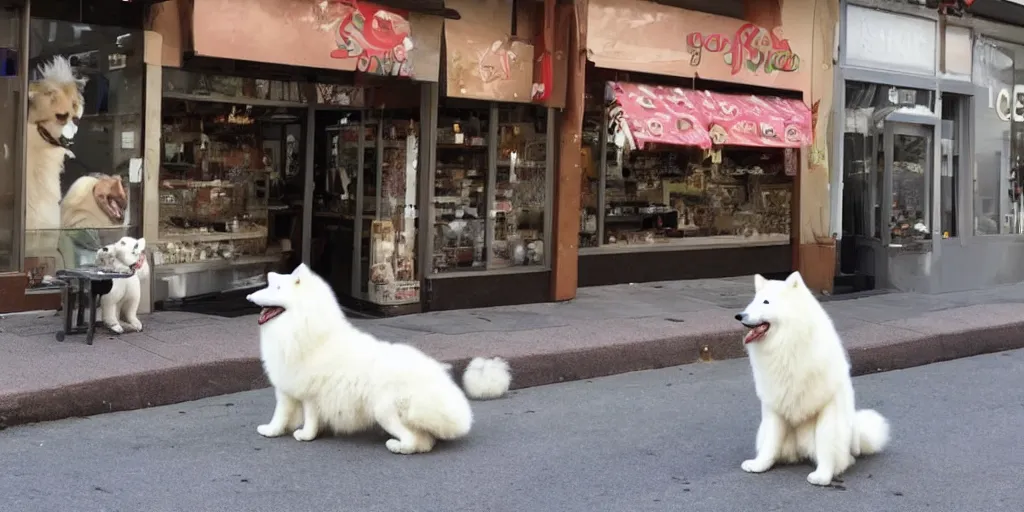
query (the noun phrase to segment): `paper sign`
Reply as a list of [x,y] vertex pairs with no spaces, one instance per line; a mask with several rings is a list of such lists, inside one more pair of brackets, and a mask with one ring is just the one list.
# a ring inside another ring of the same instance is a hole
[[135,131],[125,131],[121,133],[121,149],[135,149]]
[[129,173],[129,183],[142,183],[142,176],[143,162],[142,158],[130,158]]

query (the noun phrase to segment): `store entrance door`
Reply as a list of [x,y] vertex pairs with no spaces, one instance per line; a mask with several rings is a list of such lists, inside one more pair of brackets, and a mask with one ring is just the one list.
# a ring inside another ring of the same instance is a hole
[[384,314],[384,309],[420,305],[419,282],[415,256],[418,211],[416,206],[419,132],[418,110],[324,110],[317,113],[316,122],[314,187],[310,253],[311,267],[330,282],[341,304],[351,311],[372,314]]
[[372,194],[372,189],[368,191],[363,188],[375,184],[377,126],[368,116],[366,111],[358,109],[317,110],[315,119],[313,197],[310,249],[310,267],[330,282],[338,298],[344,305],[352,307],[361,294],[359,274],[363,266],[358,264],[364,251],[363,230],[364,209],[369,207],[364,197]]
[[874,262],[861,261],[860,270],[873,273],[876,288],[924,292],[929,292],[933,285],[933,276],[940,244],[933,240],[940,237],[938,202],[938,183],[935,162],[935,134],[938,121],[933,117],[895,112],[886,117],[876,138],[876,164],[873,170],[869,218],[876,237],[860,239],[861,249],[858,253],[873,255]]

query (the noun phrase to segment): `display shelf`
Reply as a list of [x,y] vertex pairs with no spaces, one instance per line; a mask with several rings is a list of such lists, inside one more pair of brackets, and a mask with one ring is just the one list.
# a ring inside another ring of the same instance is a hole
[[268,237],[266,229],[261,229],[250,232],[219,232],[197,233],[167,234],[162,234],[159,238],[159,242],[165,243],[172,242],[176,243],[191,242],[215,242],[260,239]]
[[280,253],[276,255],[252,256],[245,256],[233,259],[209,259],[197,262],[171,264],[155,265],[155,273],[159,275],[172,274],[184,274],[252,265],[271,264],[279,262],[282,256]]

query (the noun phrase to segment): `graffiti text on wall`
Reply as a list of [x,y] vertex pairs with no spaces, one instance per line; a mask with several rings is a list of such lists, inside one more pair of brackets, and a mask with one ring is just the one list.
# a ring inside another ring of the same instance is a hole
[[705,34],[701,32],[693,32],[687,35],[687,49],[691,56],[690,65],[696,67],[700,65],[704,52],[722,54],[725,63],[730,66],[732,75],[736,75],[745,68],[752,74],[762,70],[768,74],[776,72],[793,72],[798,70],[800,65],[800,57],[792,50],[788,41],[778,35],[775,30],[769,30],[748,22],[731,35],[716,33]]

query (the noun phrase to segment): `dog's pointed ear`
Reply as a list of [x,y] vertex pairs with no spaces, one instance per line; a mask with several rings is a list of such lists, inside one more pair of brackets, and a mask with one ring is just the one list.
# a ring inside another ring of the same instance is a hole
[[763,276],[759,274],[755,274],[754,279],[755,277],[755,292],[759,292],[765,285],[768,281]]
[[795,271],[786,278],[786,284],[791,288],[799,288],[804,286],[804,283],[800,274],[799,271]]
[[145,238],[139,238],[138,241],[138,246],[139,250],[144,250],[146,246],[146,242]]

